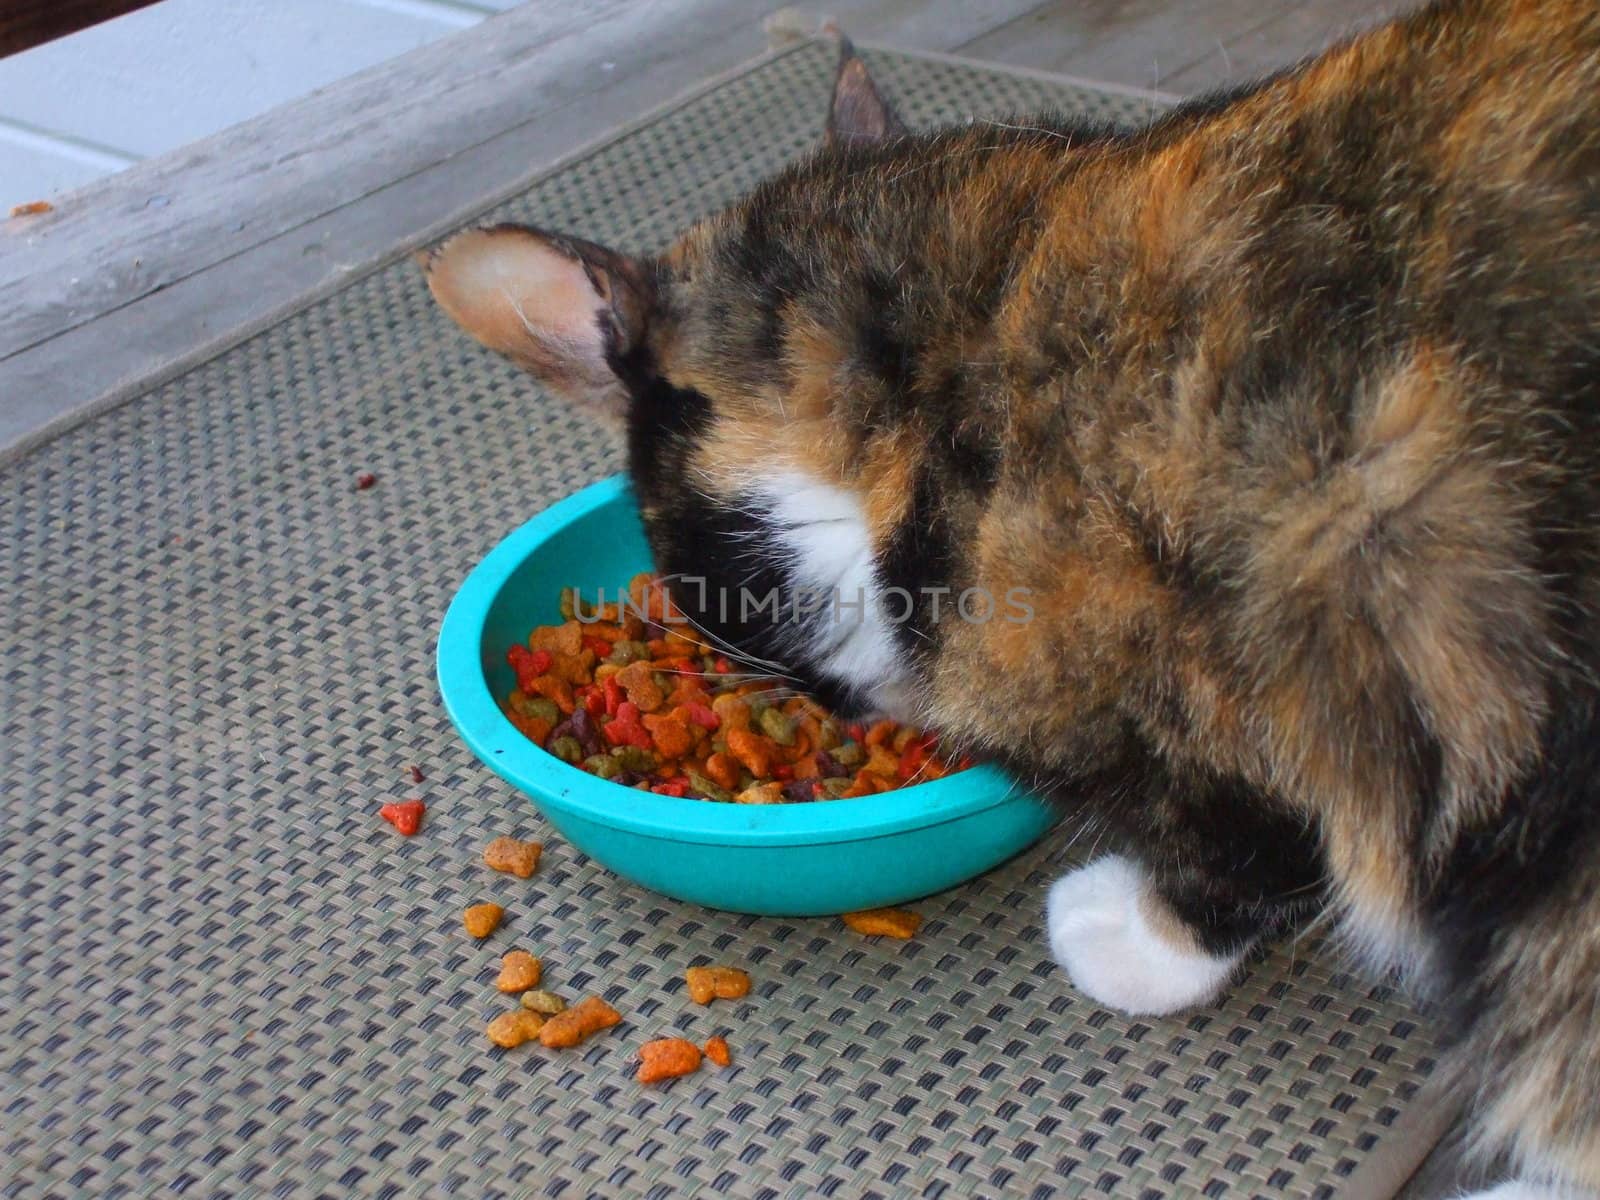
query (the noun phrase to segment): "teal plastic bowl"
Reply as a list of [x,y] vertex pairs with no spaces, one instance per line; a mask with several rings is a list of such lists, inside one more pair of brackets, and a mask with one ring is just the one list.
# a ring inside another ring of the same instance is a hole
[[571,844],[619,875],[666,895],[720,909],[767,915],[824,915],[899,903],[945,889],[988,870],[1036,841],[1054,821],[1050,806],[989,765],[880,795],[827,802],[750,806],[657,796],[593,777],[540,750],[509,723],[496,703],[515,687],[505,653],[535,626],[559,621],[559,590],[566,585],[611,595],[652,561],[626,478],[620,475],[591,486],[545,510],[502,541],[468,576],[446,612],[438,647],[438,677],[445,707],[467,745],[481,761],[529,797]]

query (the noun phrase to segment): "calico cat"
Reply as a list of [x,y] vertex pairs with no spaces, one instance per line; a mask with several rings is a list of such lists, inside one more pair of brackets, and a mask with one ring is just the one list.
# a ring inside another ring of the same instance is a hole
[[[1322,911],[1374,970],[1399,967],[1451,1015],[1485,1147],[1512,1151],[1528,1196],[1558,1185],[1600,1190],[1600,319],[1600,5],[1572,0],[1453,0],[1386,25],[1268,80],[1182,105],[1134,134],[1044,116],[909,134],[850,53],[842,60],[825,145],[652,258],[631,258],[574,237],[504,226],[462,233],[425,258],[431,290],[452,318],[564,397],[621,420],[636,492],[660,571],[705,581],[677,598],[721,642],[804,682],[833,705],[909,718],[1061,797],[1093,840],[1118,848],[1054,884],[1047,901],[1049,942],[1077,988],[1129,1013],[1166,1013],[1211,1000],[1258,941]],[[776,588],[864,598],[855,608],[747,612],[715,598]],[[953,597],[1024,595],[1027,620],[954,613]]]

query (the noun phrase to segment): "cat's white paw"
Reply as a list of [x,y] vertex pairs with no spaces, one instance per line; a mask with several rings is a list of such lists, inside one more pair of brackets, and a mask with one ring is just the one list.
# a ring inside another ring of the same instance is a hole
[[1511,1180],[1489,1189],[1462,1195],[1456,1200],[1594,1200],[1594,1193],[1551,1184],[1526,1180]]
[[1218,957],[1203,952],[1173,918],[1153,907],[1161,902],[1147,895],[1143,873],[1134,862],[1112,854],[1065,875],[1051,887],[1047,902],[1047,931],[1053,955],[1070,976],[1075,987],[1098,1002],[1129,1014],[1163,1015],[1210,1001],[1223,988],[1244,955]]

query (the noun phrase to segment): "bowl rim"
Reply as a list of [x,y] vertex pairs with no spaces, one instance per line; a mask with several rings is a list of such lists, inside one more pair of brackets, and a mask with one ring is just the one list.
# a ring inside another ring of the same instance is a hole
[[733,805],[647,793],[592,776],[540,749],[509,722],[492,696],[482,668],[482,633],[495,599],[521,564],[568,525],[607,505],[633,499],[627,476],[621,473],[590,485],[544,509],[500,541],[465,578],[448,606],[437,643],[436,668],[441,697],[448,716],[476,758],[539,804],[605,826],[676,842],[735,845],[808,845],[862,840],[958,821],[1006,803],[1038,799],[1002,770],[984,763],[940,780],[850,800],[774,805]]

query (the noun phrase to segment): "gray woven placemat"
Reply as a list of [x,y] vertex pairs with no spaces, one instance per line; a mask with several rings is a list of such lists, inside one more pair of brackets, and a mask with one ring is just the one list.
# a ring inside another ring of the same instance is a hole
[[[387,267],[154,391],[59,438],[0,473],[0,577],[6,612],[0,683],[0,1196],[30,1196],[682,1196],[1329,1196],[1384,1140],[1433,1065],[1429,1031],[1400,999],[1345,974],[1311,944],[1278,948],[1217,1005],[1174,1020],[1127,1020],[1076,996],[1049,960],[1041,934],[1042,895],[1065,851],[1047,844],[975,883],[923,902],[924,932],[908,944],[866,941],[832,922],[742,918],[681,905],[622,883],[559,841],[524,802],[474,761],[446,723],[432,681],[433,636],[456,583],[498,538],[552,500],[618,468],[618,447],[456,333],[433,307],[413,266]],[[654,246],[812,142],[829,85],[831,50],[805,45],[728,82],[552,174],[498,213],[636,247]],[[493,1051],[484,1038],[498,953],[515,942],[543,954],[555,990],[605,995],[628,1019],[577,1052]],[[947,63],[876,54],[872,66],[913,122],[1058,105],[1130,120],[1140,101]],[[631,1081],[637,1044],[673,1030],[729,1033],[737,1065],[648,1090]],[[747,963],[758,982],[748,1001],[701,1011],[683,995],[682,968],[709,959]],[[480,847],[504,831],[548,838],[544,867],[527,883],[485,871]],[[378,804],[416,793],[430,803],[425,831],[406,841],[376,818]],[[506,933],[478,946],[461,933],[461,908],[490,897],[509,909]]]

